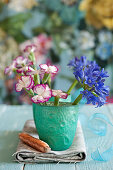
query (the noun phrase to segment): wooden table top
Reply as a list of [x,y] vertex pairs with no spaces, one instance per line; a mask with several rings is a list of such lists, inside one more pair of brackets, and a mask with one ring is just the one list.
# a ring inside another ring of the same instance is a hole
[[[113,159],[107,162],[103,162],[95,161],[91,159],[91,153],[96,150],[97,146],[100,150],[100,152],[102,152],[109,148],[113,142],[113,127],[109,125],[108,127],[106,136],[102,136],[102,137],[96,135],[92,133],[90,129],[88,129],[87,125],[84,124],[85,120],[81,122],[83,129],[86,145],[87,153],[87,157],[85,161],[80,163],[72,164],[74,163],[68,164],[64,164],[66,163],[60,164],[53,163],[45,164],[27,164],[19,163],[15,162],[13,157],[12,156],[12,155],[16,150],[17,145],[19,140],[18,137],[18,133],[21,132],[24,125],[25,121],[29,119],[33,119],[32,112],[32,107],[27,105],[19,106],[14,106],[0,105],[0,170],[108,170],[113,170]],[[99,108],[95,108],[95,106],[89,105],[85,105],[80,107],[80,111],[79,115],[85,119],[86,119],[90,116],[95,113],[102,113],[108,116],[111,122],[113,123],[113,104],[109,104]]]

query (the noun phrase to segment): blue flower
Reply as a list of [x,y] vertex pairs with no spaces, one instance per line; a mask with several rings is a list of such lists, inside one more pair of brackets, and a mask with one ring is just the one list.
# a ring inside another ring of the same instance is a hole
[[70,61],[68,65],[69,66],[73,67],[71,66],[75,67],[79,66],[78,67],[80,66],[81,67],[85,65],[86,65],[87,61],[86,57],[85,56],[81,56],[80,60],[78,57],[76,57],[71,60]]
[[100,82],[98,82],[95,86],[95,93],[100,96],[108,96],[109,94],[109,87],[108,86],[104,86],[104,83]]
[[94,48],[95,44],[95,36],[89,32],[87,31],[81,31],[75,30],[75,33],[76,41],[75,45],[78,49],[80,47],[81,50],[86,50],[84,51]]
[[94,96],[90,91],[86,90],[80,92],[83,96],[84,100],[86,97],[87,101],[87,104],[93,103],[91,104],[96,105],[97,101],[98,101],[98,97]]
[[85,56],[82,56],[79,60],[76,56],[75,59],[71,60],[69,64],[67,65],[72,67],[74,71],[73,73],[83,89],[83,91],[79,92],[82,94],[83,98],[86,98],[88,104],[91,103],[94,105],[97,105],[99,107],[106,103],[106,98],[109,94],[109,87],[104,85],[105,78],[109,77],[107,72],[100,68],[96,62],[94,61],[88,61]]
[[98,35],[98,38],[100,42],[101,43],[105,42],[112,43],[113,39],[113,35],[112,32],[108,31],[100,31]]
[[86,84],[90,87],[91,87],[95,84],[95,80],[92,76],[90,77],[91,76],[86,76],[85,84]]
[[112,54],[113,44],[112,44],[105,42],[101,44],[96,48],[96,54],[101,58],[99,59],[106,60],[110,57],[111,57]]
[[75,67],[76,65],[76,58],[74,58],[71,60],[70,61],[68,65],[69,66],[70,66],[73,67],[71,66]]
[[97,107],[100,107],[106,103],[106,98],[104,97],[98,96],[98,97],[94,95],[91,91],[86,90],[79,92],[83,95],[83,99],[85,99],[86,97],[87,103],[88,104],[92,103],[93,105],[97,105]]
[[87,61],[85,56],[81,56],[81,58],[79,59],[76,57],[70,61],[71,62],[67,65],[74,68],[73,71],[74,69],[74,73],[73,73],[78,81],[85,79],[84,78],[84,73],[83,69],[86,64],[87,64]]
[[100,77],[105,78],[105,77],[109,77],[108,72],[103,70],[105,69],[103,67],[100,73]]

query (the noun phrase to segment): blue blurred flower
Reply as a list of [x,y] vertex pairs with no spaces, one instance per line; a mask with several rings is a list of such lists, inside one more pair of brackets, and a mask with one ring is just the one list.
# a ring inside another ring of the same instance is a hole
[[76,47],[80,47],[82,51],[83,50],[88,50],[94,48],[95,44],[95,39],[94,35],[87,31],[80,31],[76,30],[75,32],[76,40],[76,44],[75,42]]
[[94,105],[98,104],[96,105],[99,107],[106,103],[106,98],[109,94],[109,87],[104,85],[105,78],[108,77],[109,77],[106,71],[103,70],[105,69],[101,69],[95,61],[88,61],[85,56],[82,56],[79,60],[76,56],[73,60],[69,61],[71,62],[67,65],[72,67],[74,72],[72,73],[74,74],[76,79],[78,80],[81,85],[81,86],[83,89],[84,90],[80,92],[83,96],[83,98],[86,98],[88,104],[91,103]]
[[112,43],[113,39],[113,37],[112,32],[108,31],[100,31],[98,35],[98,38],[100,42],[101,43],[105,42]]
[[101,58],[99,59],[105,60],[109,58],[109,56],[110,58],[112,54],[113,56],[113,44],[112,44],[105,42],[103,43],[98,46],[97,46],[96,50],[96,54]]

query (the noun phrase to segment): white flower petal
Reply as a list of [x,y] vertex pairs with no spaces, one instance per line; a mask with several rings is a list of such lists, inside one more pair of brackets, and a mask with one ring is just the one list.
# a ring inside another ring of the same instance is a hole
[[45,86],[41,84],[40,84],[36,86],[35,86],[33,90],[34,92],[35,93],[39,95],[43,95],[41,94],[44,93],[45,89]]
[[32,96],[32,101],[35,103],[41,103],[45,102],[45,99],[41,96],[37,95],[33,97]]
[[16,91],[19,92],[22,90],[23,86],[19,83],[17,83],[16,86]]
[[52,73],[57,73],[58,69],[56,66],[49,66],[48,69],[49,72]]
[[33,91],[35,91],[33,92],[39,95],[35,95],[32,99],[33,102],[38,103],[42,103],[48,101],[51,96],[51,90],[47,84],[46,85],[42,84],[38,84],[38,85],[34,87]]
[[48,68],[49,67],[45,64],[40,64],[40,68],[45,70],[45,72]]
[[52,96],[55,96],[53,97],[58,96],[59,96],[60,92],[61,93],[63,92],[60,90],[52,90]]
[[58,96],[61,98],[66,99],[68,95],[66,93],[62,93]]
[[24,84],[25,88],[27,88],[31,85],[32,81],[31,76],[22,76],[22,80]]
[[56,96],[60,98],[66,99],[68,95],[65,93],[61,91],[63,90],[52,90],[52,96],[56,97]]
[[50,99],[51,95],[51,91],[50,90],[46,90],[42,95],[44,98],[48,98],[49,97]]
[[22,56],[18,56],[15,60],[16,60],[16,63],[20,65],[21,64],[23,63],[24,59]]

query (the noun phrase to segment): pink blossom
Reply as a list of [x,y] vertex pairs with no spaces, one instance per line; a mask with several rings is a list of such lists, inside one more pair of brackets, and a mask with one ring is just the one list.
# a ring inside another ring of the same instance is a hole
[[41,34],[36,38],[38,39],[33,39],[36,41],[34,41],[37,48],[34,53],[36,58],[37,63],[39,64],[44,60],[46,55],[47,55],[48,51],[52,46],[52,41],[51,37],[49,37],[45,34]]
[[45,73],[52,74],[56,74],[58,72],[58,68],[57,67],[53,65],[49,65],[49,66],[46,64],[40,64],[39,66],[41,69],[43,73],[44,70]]
[[43,51],[43,49],[48,50],[52,47],[52,41],[51,37],[47,37],[47,35],[45,34],[40,34],[37,38],[37,43],[38,43],[40,47],[38,48],[41,48]]
[[65,99],[67,98],[68,94],[64,93],[62,90],[52,90],[52,96],[54,97],[58,96],[57,97]]
[[[40,77],[40,79],[43,79],[45,72],[44,70],[40,69],[39,73]],[[48,66],[52,65],[52,63],[50,59],[48,57],[46,60],[46,65]],[[56,75],[58,74],[51,74],[51,80],[54,80]],[[59,71],[60,66],[58,65],[55,66],[58,68]],[[57,73],[58,73],[58,72],[57,71]]]
[[17,57],[13,60],[12,64],[5,68],[5,72],[3,73],[10,75],[12,74],[15,69],[18,73],[22,73],[22,72],[27,70],[29,65],[33,65],[33,61],[32,63],[27,57],[25,59],[23,56],[19,56]]
[[16,70],[17,73],[24,73],[26,75],[32,75],[30,74],[26,74],[28,73],[36,71],[31,67],[29,66],[25,66]]
[[[36,50],[35,48],[34,54],[36,59],[36,63],[39,64],[43,63],[42,62],[45,58],[45,54],[42,53],[42,49],[40,52],[38,45],[37,44],[37,38],[36,36],[33,40],[29,41],[27,41],[21,44],[20,47],[21,52],[22,50],[23,55],[28,56],[29,55],[29,51],[28,53],[26,49],[25,51],[26,46],[31,46],[31,42],[32,43],[36,45]],[[24,50],[25,53],[23,53]]]
[[19,73],[24,73],[25,75],[26,71],[32,71],[32,67],[28,66],[30,65],[33,65],[33,61],[32,63],[27,57],[25,59],[23,56],[19,56],[14,59],[14,60],[16,64],[16,72]]
[[35,70],[32,68],[33,69],[28,69],[25,74],[28,75],[32,75],[39,74],[40,70]]
[[18,68],[24,66],[22,65],[26,65],[27,61],[27,58],[24,58],[23,56],[19,56],[14,59],[14,60],[16,64],[17,69]]
[[16,85],[16,91],[18,92],[22,90],[23,88],[27,88],[25,89],[29,90],[34,86],[34,82],[32,77],[30,76],[21,76],[21,79],[19,79],[17,84]]
[[[37,64],[41,64],[43,60],[44,60],[46,55],[47,55],[48,51],[52,46],[52,41],[51,37],[49,37],[45,34],[41,34],[38,36],[33,38],[31,41],[29,40],[26,41],[20,45],[20,49],[23,53],[23,49],[26,53],[27,52],[30,50],[33,50],[34,51],[35,59],[36,57],[36,62]],[[26,54],[28,55],[27,53],[25,54],[24,55],[26,55]]]
[[43,103],[49,100],[50,97],[51,99],[51,90],[47,84],[40,84],[36,85],[33,89],[34,93],[38,95],[35,95],[35,96],[31,98],[32,102],[37,103]]
[[20,68],[26,66],[33,65],[33,61],[32,63],[27,57],[19,56],[14,59],[14,60],[16,64],[16,68]]
[[10,76],[13,72],[15,68],[16,70],[16,62],[14,60],[13,63],[7,67],[5,69],[4,73],[9,75]]
[[24,52],[29,52],[27,53],[34,52],[35,52],[37,47],[35,44],[30,44],[32,45],[27,45],[24,50]]

